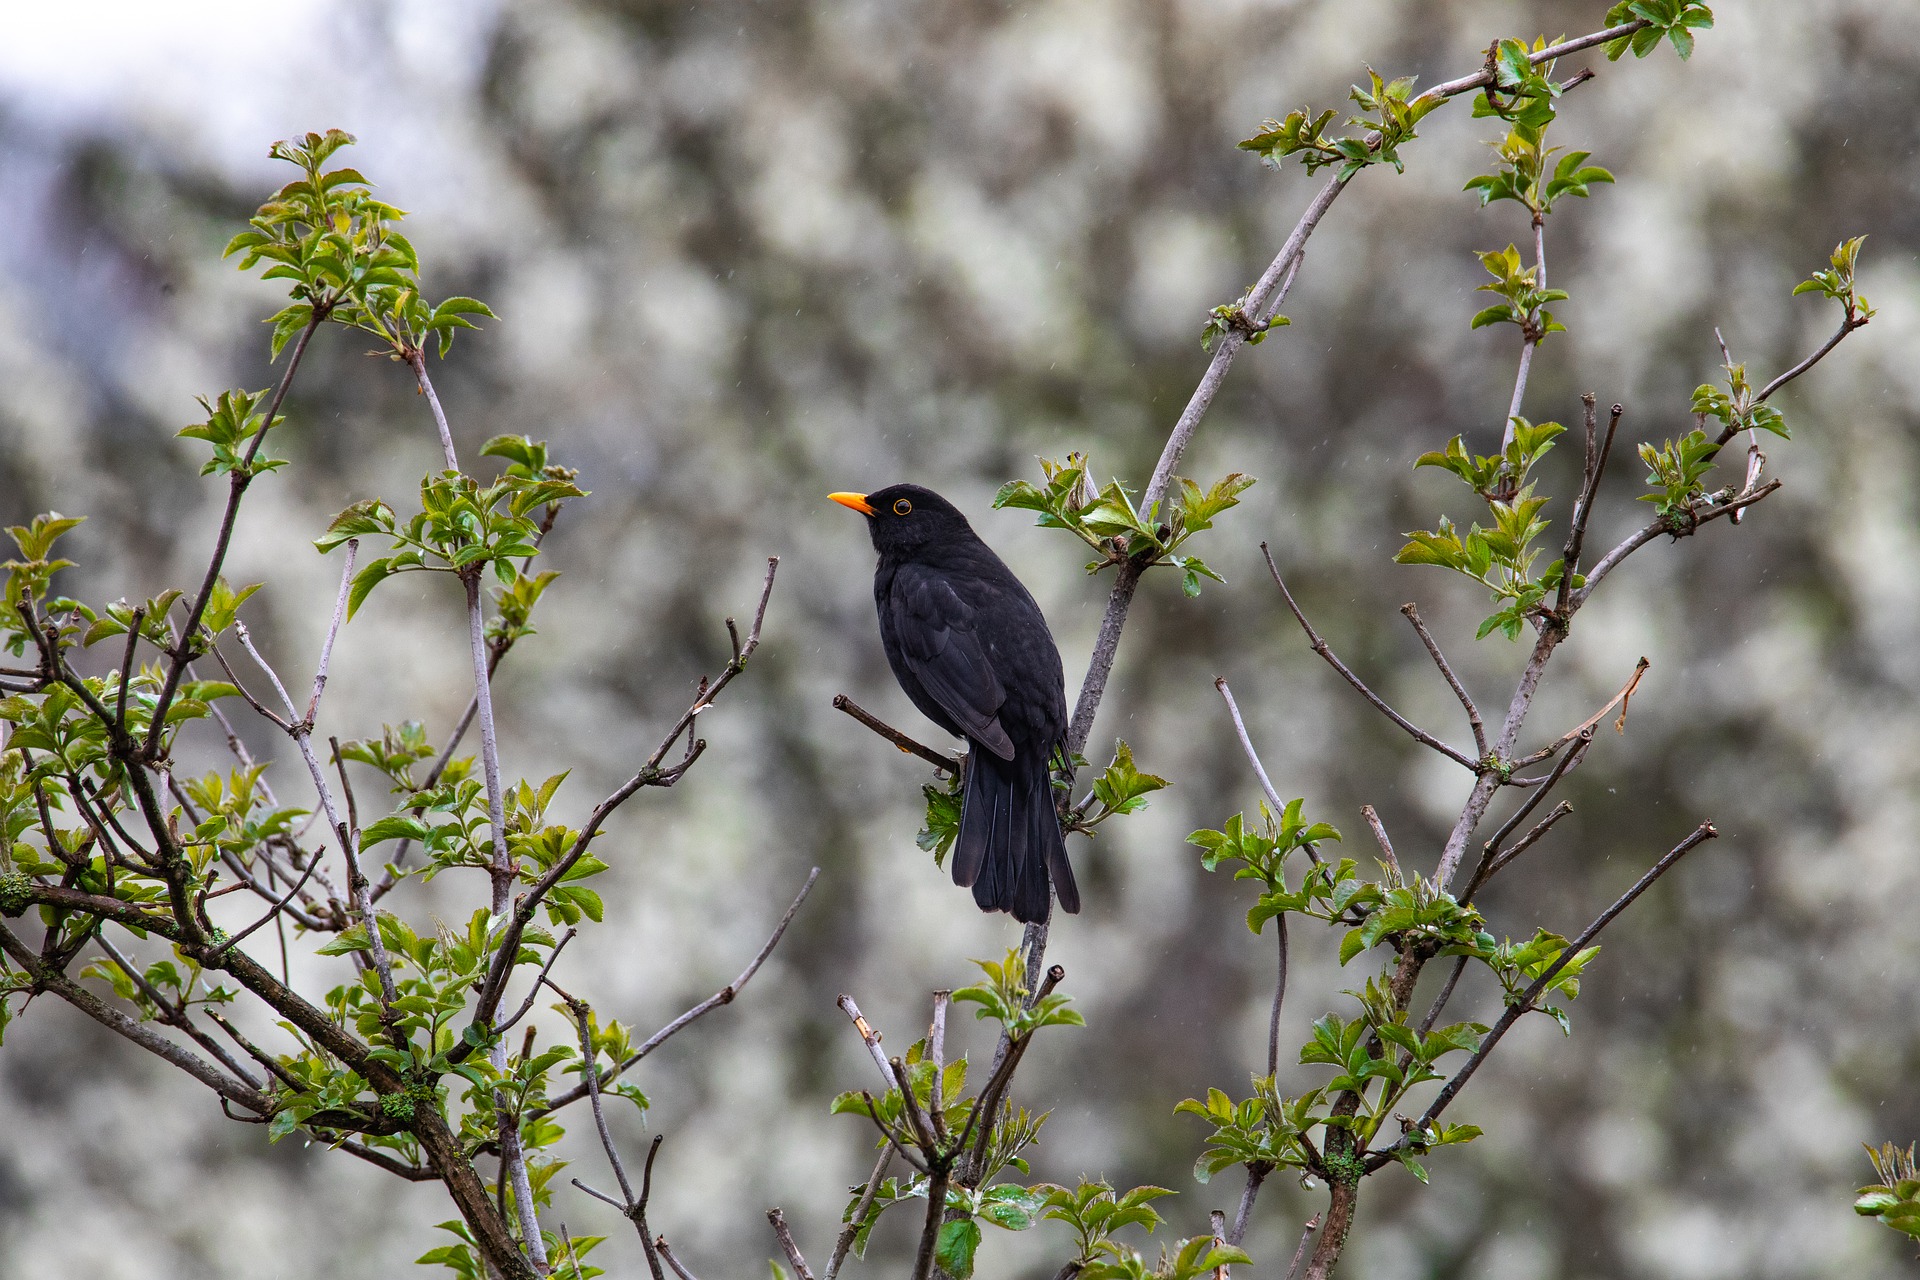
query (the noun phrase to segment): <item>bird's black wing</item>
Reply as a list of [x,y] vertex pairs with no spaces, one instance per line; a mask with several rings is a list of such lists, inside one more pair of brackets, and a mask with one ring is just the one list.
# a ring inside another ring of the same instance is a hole
[[1012,760],[1014,747],[997,715],[1007,696],[975,625],[979,612],[960,597],[945,575],[921,565],[903,565],[893,578],[887,604],[893,614],[894,631],[904,663],[926,691],[964,733],[1003,759]]

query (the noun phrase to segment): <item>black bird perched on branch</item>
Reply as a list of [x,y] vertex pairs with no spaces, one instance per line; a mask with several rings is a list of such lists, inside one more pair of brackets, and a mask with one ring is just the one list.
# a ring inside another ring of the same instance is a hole
[[866,515],[878,559],[874,588],[883,646],[895,678],[919,710],[941,727],[970,741],[962,816],[952,855],[954,883],[970,887],[981,910],[1005,910],[1025,924],[1045,920],[1049,910],[1049,882],[1066,913],[1079,911],[1079,900],[1057,814],[1051,781],[1050,760],[1064,745],[1067,720],[1061,660],[1042,613],[1031,595],[952,504],[926,488],[902,483],[869,494],[833,493],[831,499]]

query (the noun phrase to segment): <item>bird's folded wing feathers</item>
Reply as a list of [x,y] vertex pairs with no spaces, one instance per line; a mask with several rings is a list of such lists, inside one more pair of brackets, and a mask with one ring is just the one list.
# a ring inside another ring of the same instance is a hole
[[1012,759],[1015,750],[997,715],[1007,696],[974,627],[976,613],[943,578],[906,566],[895,577],[889,598],[904,658],[925,689],[965,733],[1003,759]]

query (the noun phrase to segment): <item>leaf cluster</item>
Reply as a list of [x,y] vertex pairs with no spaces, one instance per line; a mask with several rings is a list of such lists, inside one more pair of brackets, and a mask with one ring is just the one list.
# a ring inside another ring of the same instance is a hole
[[1202,577],[1224,580],[1201,560],[1179,550],[1192,535],[1211,528],[1216,518],[1239,503],[1240,495],[1256,481],[1236,471],[1206,489],[1186,478],[1177,479],[1178,494],[1165,505],[1155,503],[1142,513],[1129,493],[1117,480],[1095,491],[1085,454],[1073,453],[1063,461],[1041,458],[1044,485],[1016,479],[1003,486],[994,499],[995,509],[1009,507],[1037,511],[1039,526],[1070,530],[1100,556],[1086,566],[1088,573],[1130,562],[1143,570],[1163,563],[1181,572],[1183,590],[1189,597],[1200,594]]
[[[420,485],[421,509],[404,522],[381,498],[362,500],[338,514],[315,546],[324,553],[353,538],[380,534],[397,548],[393,554],[374,558],[356,573],[349,594],[349,618],[378,584],[397,573],[415,571],[478,573],[490,565],[504,590],[500,599],[506,602],[495,635],[524,634],[528,612],[555,575],[530,576],[515,560],[527,561],[538,555],[542,516],[568,499],[585,496],[570,470],[546,465],[539,472],[517,462],[486,486],[464,472],[448,471],[427,475]],[[528,442],[520,437],[502,437],[487,442],[482,455],[525,456]]]
[[1916,1170],[1915,1147],[1912,1143],[1903,1151],[1886,1141],[1879,1149],[1867,1146],[1868,1157],[1879,1180],[1877,1184],[1860,1188],[1854,1203],[1855,1213],[1876,1218],[1892,1229],[1920,1242],[1920,1171]]
[[1339,165],[1339,180],[1346,181],[1364,167],[1383,162],[1404,171],[1397,147],[1417,137],[1416,126],[1421,119],[1445,100],[1414,95],[1415,77],[1387,80],[1369,68],[1367,86],[1354,85],[1348,95],[1359,111],[1344,123],[1358,133],[1332,138],[1325,132],[1338,113],[1329,109],[1313,115],[1310,107],[1292,112],[1283,120],[1268,119],[1257,134],[1238,143],[1240,149],[1252,151],[1277,168],[1288,157],[1298,157],[1310,174],[1330,165]]
[[373,197],[369,182],[354,168],[325,169],[328,159],[355,139],[338,129],[276,143],[269,155],[299,167],[303,175],[281,188],[228,244],[222,256],[242,255],[241,270],[250,270],[262,262],[270,263],[262,278],[289,280],[292,302],[269,320],[273,327],[272,350],[275,357],[293,336],[313,323],[330,319],[378,336],[399,359],[411,359],[436,337],[443,357],[458,330],[476,328],[469,316],[494,317],[489,307],[476,299],[455,296],[429,305],[420,292],[416,250],[396,228],[405,213]]
[[1433,565],[1457,571],[1487,587],[1501,608],[1482,622],[1477,635],[1482,638],[1499,628],[1509,639],[1518,639],[1524,621],[1542,613],[1544,597],[1558,588],[1565,567],[1558,558],[1537,575],[1533,572],[1541,551],[1532,545],[1550,524],[1539,516],[1549,499],[1536,496],[1528,478],[1532,467],[1553,448],[1553,442],[1565,429],[1556,422],[1534,424],[1516,415],[1511,439],[1500,455],[1484,456],[1469,454],[1461,437],[1455,436],[1443,451],[1424,453],[1415,467],[1436,466],[1457,476],[1488,504],[1492,526],[1471,525],[1464,533],[1443,515],[1435,529],[1408,532],[1409,542],[1395,555],[1396,563]]
[[1632,33],[1607,42],[1605,49],[1608,59],[1616,61],[1630,48],[1637,59],[1646,57],[1665,36],[1682,60],[1690,58],[1694,47],[1693,30],[1709,29],[1715,24],[1711,8],[1700,0],[1622,0],[1607,11],[1606,20],[1610,27],[1639,20],[1648,24]]

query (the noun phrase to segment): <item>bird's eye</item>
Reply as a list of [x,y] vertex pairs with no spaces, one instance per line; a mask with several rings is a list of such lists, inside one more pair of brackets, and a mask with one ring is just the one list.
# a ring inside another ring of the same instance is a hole
[[892,505],[892,510],[896,515],[903,516],[910,514],[913,508],[911,502],[904,497],[895,501]]

